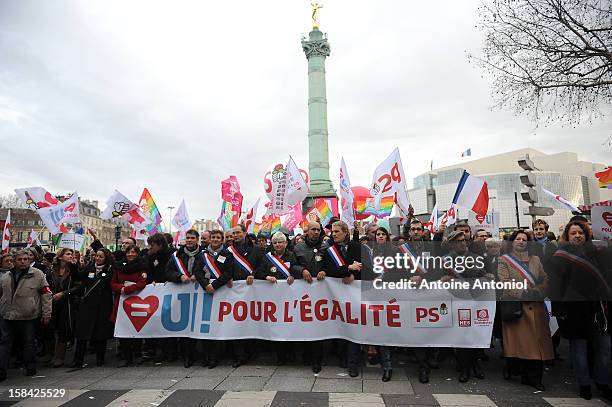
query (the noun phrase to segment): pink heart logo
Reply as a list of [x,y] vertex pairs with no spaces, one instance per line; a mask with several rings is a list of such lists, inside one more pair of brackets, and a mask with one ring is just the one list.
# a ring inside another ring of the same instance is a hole
[[123,308],[126,314],[132,323],[137,332],[139,332],[159,307],[159,299],[155,296],[149,296],[143,299],[138,296],[132,296],[127,298],[123,302]]

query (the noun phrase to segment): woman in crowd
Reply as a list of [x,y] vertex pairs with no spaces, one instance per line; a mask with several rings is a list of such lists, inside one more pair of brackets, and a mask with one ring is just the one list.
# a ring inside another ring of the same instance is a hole
[[[111,289],[115,294],[113,308],[110,320],[115,323],[121,294],[130,294],[135,293],[145,288],[147,276],[146,270],[146,264],[143,258],[139,256],[139,250],[137,246],[131,244],[126,246],[125,251],[126,261],[116,262],[111,282]],[[119,367],[126,367],[132,365],[135,355],[140,354],[140,346],[141,340],[137,338],[120,338],[119,340],[121,349],[123,353],[124,361]]]
[[544,365],[543,361],[550,360],[554,358],[546,308],[543,301],[547,286],[547,276],[538,256],[532,255],[528,252],[528,244],[531,240],[530,236],[524,231],[516,231],[511,234],[508,242],[509,246],[504,255],[499,258],[498,267],[498,277],[501,282],[527,282],[528,288],[524,290],[520,289],[512,289],[504,290],[502,307],[511,303],[507,301],[520,301],[522,314],[513,314],[513,319],[502,320],[503,344],[503,353],[506,358],[506,365],[504,369],[504,378],[508,380],[513,375],[521,374],[521,382],[542,391],[545,389],[542,380]]
[[104,363],[107,339],[113,337],[113,325],[110,319],[113,307],[113,296],[110,285],[113,273],[112,266],[114,258],[111,252],[104,248],[98,250],[95,254],[93,263],[89,263],[80,274],[81,285],[77,293],[80,298],[79,309],[77,313],[75,330],[76,346],[74,361],[70,367],[79,368],[83,367],[87,341],[91,341],[96,351],[96,365],[101,367]]
[[610,256],[609,250],[599,250],[592,244],[590,228],[586,222],[578,221],[570,221],[565,227],[560,240],[560,246],[547,264],[550,283],[550,296],[553,300],[553,314],[557,317],[564,336],[569,339],[572,365],[579,386],[580,396],[587,400],[592,398],[591,384],[593,380],[602,397],[612,400],[612,392],[609,386],[609,373],[608,368],[611,347],[609,321],[610,321],[609,300],[611,296],[610,270],[605,268],[607,263],[604,256]]
[[75,314],[75,298],[74,293],[77,289],[78,273],[78,268],[74,254],[74,250],[66,248],[62,248],[56,255],[51,266],[51,272],[47,275],[47,279],[52,295],[52,316],[48,328],[48,333],[51,334],[55,342],[55,346],[54,359],[51,365],[56,368],[63,366],[67,343],[72,340]]
[[[387,229],[383,227],[379,227],[375,233],[375,241],[372,247],[372,254],[373,258],[379,257],[383,258],[394,257],[398,251],[397,247],[392,244],[390,234]],[[391,380],[392,374],[392,360],[391,347],[387,346],[380,346],[376,347],[372,346],[368,346],[368,359],[371,364],[377,359],[376,354],[376,349],[378,352],[378,357],[383,370],[382,381],[385,382]],[[393,270],[385,270],[383,272],[390,272]],[[384,275],[379,277],[383,279]]]

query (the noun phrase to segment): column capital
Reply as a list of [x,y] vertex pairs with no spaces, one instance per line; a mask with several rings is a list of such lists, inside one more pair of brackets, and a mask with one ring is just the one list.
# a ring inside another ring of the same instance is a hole
[[312,56],[326,57],[330,55],[330,47],[326,37],[323,36],[321,32],[317,30],[313,30],[310,34],[310,40],[302,39],[302,47],[305,54],[308,60]]

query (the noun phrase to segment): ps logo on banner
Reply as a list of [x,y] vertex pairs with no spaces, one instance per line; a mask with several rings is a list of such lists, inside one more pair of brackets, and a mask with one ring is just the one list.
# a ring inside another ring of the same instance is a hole
[[421,302],[415,303],[411,306],[412,312],[411,319],[411,326],[415,328],[436,328],[434,327],[447,328],[452,327],[452,322],[451,301],[446,302]]

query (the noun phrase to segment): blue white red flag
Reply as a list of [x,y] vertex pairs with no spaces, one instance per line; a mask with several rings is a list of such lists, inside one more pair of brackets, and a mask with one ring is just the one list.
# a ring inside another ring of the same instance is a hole
[[482,216],[486,216],[488,209],[489,200],[487,183],[481,179],[471,175],[466,171],[464,170],[453,199],[452,203],[463,207],[469,209]]

